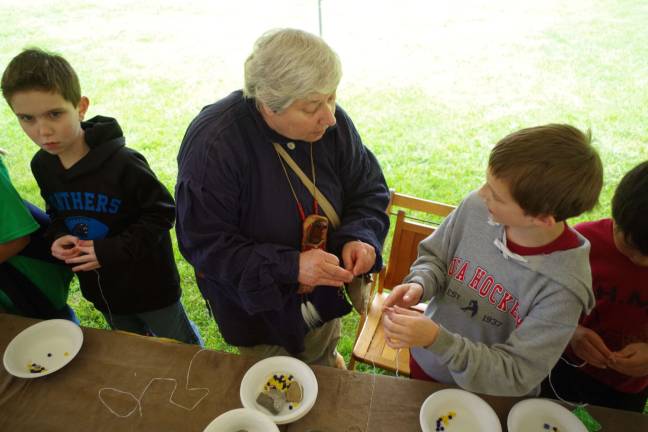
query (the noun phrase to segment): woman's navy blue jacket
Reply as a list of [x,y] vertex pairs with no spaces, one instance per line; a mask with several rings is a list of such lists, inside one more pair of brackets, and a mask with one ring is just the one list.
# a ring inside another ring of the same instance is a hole
[[[208,300],[223,337],[229,344],[240,346],[263,344],[281,345],[294,355],[304,350],[303,339],[307,329],[299,309],[304,298],[297,294],[301,229],[301,218],[273,143],[278,141],[310,178],[310,143],[289,140],[270,129],[260,115],[253,100],[244,98],[240,90],[225,98],[204,108],[188,127],[178,155],[179,170],[176,188],[177,216],[176,232],[181,253],[194,266],[202,295]],[[329,229],[327,250],[341,258],[342,246],[348,241],[361,240],[375,247],[377,256],[373,271],[380,270],[382,245],[389,227],[389,220],[385,212],[389,198],[389,192],[379,164],[374,156],[363,144],[350,118],[341,108],[337,107],[335,116],[337,121],[313,147],[317,186],[335,208],[342,222],[337,230]],[[338,289],[331,287],[317,287],[308,297],[325,321],[347,314],[352,309]],[[313,197],[290,168],[286,167],[293,187],[306,213],[312,214]]]

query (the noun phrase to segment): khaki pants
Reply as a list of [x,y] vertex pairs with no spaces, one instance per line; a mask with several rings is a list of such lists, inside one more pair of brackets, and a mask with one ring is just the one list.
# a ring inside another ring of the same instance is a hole
[[[294,357],[298,358],[308,364],[336,367],[337,352],[336,347],[341,335],[341,321],[339,317],[326,323],[322,326],[312,330],[306,334],[304,340],[305,350]],[[250,347],[238,347],[241,355],[251,356],[261,358],[266,358],[274,356],[293,356],[281,346],[263,344]]]

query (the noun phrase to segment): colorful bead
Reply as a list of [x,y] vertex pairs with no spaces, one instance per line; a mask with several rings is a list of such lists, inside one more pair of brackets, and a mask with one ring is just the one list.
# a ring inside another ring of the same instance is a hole
[[456,417],[456,412],[452,411],[450,411],[445,415],[438,417],[436,421],[436,432],[440,432],[445,431],[445,427],[447,427],[449,423],[449,421]]

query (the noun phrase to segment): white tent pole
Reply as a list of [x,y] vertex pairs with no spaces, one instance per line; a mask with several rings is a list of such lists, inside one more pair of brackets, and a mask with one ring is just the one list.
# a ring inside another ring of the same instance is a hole
[[321,6],[322,0],[318,0],[318,12],[319,30],[319,35],[321,38],[323,33],[322,24],[322,13]]

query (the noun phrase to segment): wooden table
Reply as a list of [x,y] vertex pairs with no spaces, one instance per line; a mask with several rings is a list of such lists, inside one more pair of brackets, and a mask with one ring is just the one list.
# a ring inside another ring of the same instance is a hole
[[[228,410],[241,407],[239,388],[242,376],[256,360],[236,355],[208,350],[195,355],[189,379],[191,388],[200,387],[209,388],[209,393],[191,412],[168,402],[175,383],[168,380],[153,381],[141,399],[141,417],[137,408],[129,417],[120,418],[111,413],[99,400],[99,389],[109,387],[140,396],[153,377],[174,378],[178,382],[173,401],[188,408],[196,403],[204,393],[198,390],[188,391],[185,386],[188,365],[198,350],[196,346],[173,343],[111,331],[83,328],[84,339],[83,346],[76,358],[61,370],[38,379],[22,379],[14,377],[0,367],[0,431],[202,431],[215,417]],[[426,397],[445,386],[427,382],[387,376],[380,376],[313,366],[319,387],[317,402],[311,411],[299,421],[281,427],[282,432],[344,432],[419,431],[419,409]],[[648,416],[639,414],[592,406],[587,409],[603,426],[603,431],[648,431]],[[0,313],[0,350],[4,350],[15,335],[37,321]],[[102,391],[106,401],[117,413],[126,414],[136,406],[134,398],[112,391]],[[498,413],[505,431],[506,417],[511,407],[519,398],[482,396]]]

